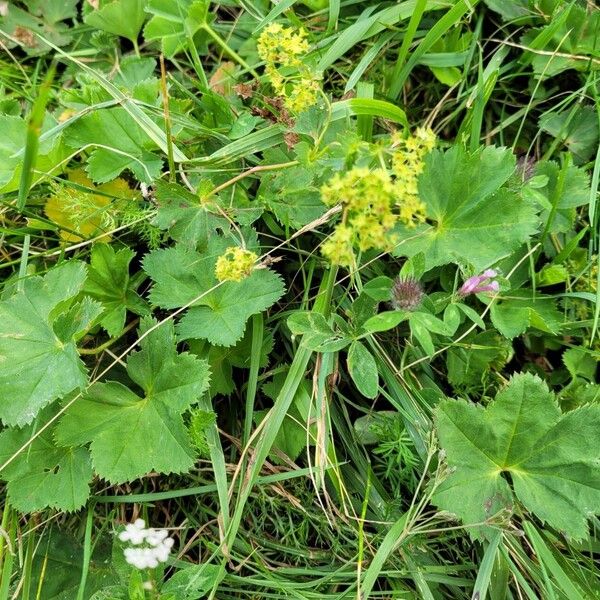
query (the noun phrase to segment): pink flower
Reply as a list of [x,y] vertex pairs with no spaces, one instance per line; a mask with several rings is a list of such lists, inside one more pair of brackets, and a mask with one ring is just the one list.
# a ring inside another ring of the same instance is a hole
[[459,295],[464,297],[471,294],[476,294],[484,292],[499,292],[499,285],[497,281],[491,280],[499,274],[493,269],[488,269],[478,276],[473,276],[466,280],[458,292]]

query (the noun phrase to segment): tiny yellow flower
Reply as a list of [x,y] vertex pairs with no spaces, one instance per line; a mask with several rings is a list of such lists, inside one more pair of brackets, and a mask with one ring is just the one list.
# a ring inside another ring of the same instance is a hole
[[215,267],[215,276],[220,281],[241,281],[251,274],[258,257],[254,252],[235,246],[226,249],[225,253],[217,259]]
[[340,224],[333,233],[323,244],[321,250],[322,254],[334,264],[349,267],[354,264],[353,240],[352,242],[353,234],[352,229],[345,225]]
[[375,249],[390,252],[398,242],[398,235],[392,231],[399,221],[410,229],[425,221],[427,209],[418,194],[418,177],[424,168],[424,157],[435,145],[435,136],[429,128],[418,128],[414,135],[404,136],[392,135],[392,145],[391,172],[383,167],[374,169],[355,167],[342,174],[336,173],[321,189],[322,201],[328,206],[341,205],[343,210],[342,222],[322,247],[322,252],[332,263],[344,266],[351,266],[355,263],[354,248],[364,251]]
[[293,85],[290,92],[285,101],[286,108],[293,112],[298,113],[316,104],[318,98],[319,86],[318,82],[315,80],[302,77],[299,82]]
[[431,151],[435,147],[436,139],[435,134],[432,129],[428,128],[423,128],[421,127],[416,129],[414,137],[419,140],[422,148],[427,152]]
[[[278,23],[272,23],[263,29],[257,41],[257,50],[261,59],[265,61],[265,73],[277,95],[284,99],[286,108],[293,113],[299,113],[303,111],[317,103],[320,89],[319,78],[306,64],[304,58],[309,51],[308,34],[304,29],[296,29],[285,27]],[[295,69],[298,74],[289,74],[290,69]]]
[[295,31],[291,28],[287,28],[278,23],[270,23],[262,32],[258,39],[257,48],[259,56],[268,64],[278,63],[282,66],[295,66],[298,61],[297,57],[309,51],[309,45],[307,39],[307,32],[303,29]]

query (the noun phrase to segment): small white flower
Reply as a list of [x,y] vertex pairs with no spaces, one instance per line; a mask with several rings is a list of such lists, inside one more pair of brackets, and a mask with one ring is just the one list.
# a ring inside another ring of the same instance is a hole
[[174,540],[168,537],[167,530],[159,529],[145,528],[145,523],[143,519],[137,519],[134,523],[126,525],[124,531],[119,534],[119,539],[124,542],[130,542],[135,547],[129,547],[124,549],[124,556],[127,563],[139,569],[156,568],[159,564],[167,561],[171,550],[174,544]]
[[[146,536],[146,531],[144,528],[145,524],[142,519],[137,519],[135,523],[126,525],[125,530],[119,534],[119,539],[124,542],[128,541],[135,545],[142,544]],[[141,527],[139,526],[141,521]]]
[[157,546],[163,542],[167,537],[169,533],[165,530],[148,530],[146,537],[146,542],[152,546]]

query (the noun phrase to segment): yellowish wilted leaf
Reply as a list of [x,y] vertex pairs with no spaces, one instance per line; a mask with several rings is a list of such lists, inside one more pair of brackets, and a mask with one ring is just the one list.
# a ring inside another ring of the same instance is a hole
[[119,178],[96,187],[82,169],[70,171],[67,178],[69,182],[97,192],[85,191],[74,186],[64,185],[56,188],[54,194],[46,201],[45,212],[48,218],[61,227],[60,236],[65,242],[77,242],[102,235],[101,240],[107,243],[112,238],[109,232],[117,223],[117,204],[114,200],[133,199],[136,194],[124,179]]

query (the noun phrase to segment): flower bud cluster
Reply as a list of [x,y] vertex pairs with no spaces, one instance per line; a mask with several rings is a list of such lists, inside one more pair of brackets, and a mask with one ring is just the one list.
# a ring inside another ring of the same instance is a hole
[[321,189],[322,201],[329,206],[341,204],[343,208],[342,221],[322,247],[322,254],[333,263],[344,266],[351,266],[354,262],[354,248],[364,251],[373,248],[390,252],[398,242],[397,235],[391,231],[398,222],[412,228],[425,220],[425,206],[418,196],[417,177],[423,170],[423,157],[435,146],[435,136],[431,130],[420,128],[411,137],[394,139],[391,172],[383,166],[375,169],[355,167],[343,174],[335,174]]
[[425,207],[418,194],[418,177],[424,170],[424,156],[435,147],[436,138],[432,130],[428,128],[417,128],[414,134],[405,138],[396,137],[394,141],[395,151],[392,156],[392,170],[396,178],[395,189],[397,197],[396,202],[398,207],[400,220],[408,227],[413,227],[418,223],[423,222],[425,218]]
[[217,259],[215,267],[215,276],[220,281],[234,281],[238,282],[246,278],[251,274],[258,257],[255,253],[240,247],[234,246],[229,248]]
[[171,550],[174,543],[174,539],[168,537],[168,532],[163,529],[157,529],[147,528],[144,519],[137,519],[134,523],[125,525],[125,530],[120,533],[118,537],[123,542],[130,542],[133,546],[124,549],[124,556],[127,563],[139,569],[154,568],[167,561]]
[[396,310],[413,311],[418,308],[422,301],[424,296],[424,291],[419,281],[412,277],[405,278],[399,277],[393,281],[392,294],[391,304]]
[[[284,27],[279,23],[270,23],[262,32],[258,40],[257,48],[260,58],[265,61],[265,72],[276,94],[284,99],[285,107],[293,113],[299,113],[317,103],[320,87],[319,78],[306,64],[304,57],[308,52],[309,46],[307,39],[307,32],[303,29],[296,30]],[[291,69],[295,74],[289,75]]]

